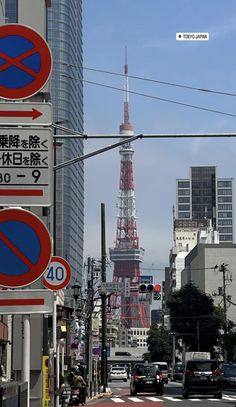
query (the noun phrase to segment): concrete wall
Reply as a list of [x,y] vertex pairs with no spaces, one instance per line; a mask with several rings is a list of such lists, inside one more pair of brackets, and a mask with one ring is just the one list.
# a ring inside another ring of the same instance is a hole
[[[207,245],[199,244],[189,253],[185,260],[185,268],[182,273],[181,280],[181,285],[185,285],[186,283],[191,281],[203,291],[211,295],[214,293],[218,294],[213,297],[215,305],[222,304],[222,296],[218,295],[219,291],[218,288],[223,286],[223,273],[219,269],[222,263],[227,264],[226,281],[226,296],[231,295],[231,301],[236,304],[236,244],[221,244],[215,245],[211,244]],[[236,323],[236,307],[228,302],[227,303],[228,307],[227,312],[227,317]],[[217,265],[216,269],[213,268]]]

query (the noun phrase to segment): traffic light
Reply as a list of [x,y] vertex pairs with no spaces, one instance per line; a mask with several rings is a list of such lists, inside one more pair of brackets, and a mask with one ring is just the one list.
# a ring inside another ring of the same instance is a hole
[[153,299],[156,300],[161,300],[161,285],[159,284],[155,284],[153,287]]
[[139,292],[142,293],[149,293],[153,292],[154,288],[154,285],[152,284],[141,283],[139,286]]

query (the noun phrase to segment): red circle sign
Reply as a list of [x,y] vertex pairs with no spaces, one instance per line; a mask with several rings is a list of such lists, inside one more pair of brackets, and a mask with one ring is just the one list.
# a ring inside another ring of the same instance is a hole
[[28,98],[40,91],[49,79],[52,68],[52,61],[51,52],[46,42],[42,36],[31,28],[27,26],[16,24],[7,24],[0,26],[0,97],[6,99],[15,100]]
[[4,287],[14,288],[27,286],[37,280],[44,272],[50,261],[52,253],[52,246],[51,237],[45,225],[37,216],[30,212],[19,209],[5,209],[0,212],[0,285]]
[[66,287],[69,283],[71,279],[72,274],[70,265],[69,264],[66,260],[58,256],[53,256],[49,265],[47,269],[44,274],[43,283],[44,287],[45,287],[52,290],[59,290]]

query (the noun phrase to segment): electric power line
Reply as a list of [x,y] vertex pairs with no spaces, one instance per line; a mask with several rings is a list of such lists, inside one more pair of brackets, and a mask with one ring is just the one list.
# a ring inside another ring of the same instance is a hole
[[220,91],[204,88],[195,87],[166,81],[157,80],[143,77],[134,75],[126,75],[122,73],[117,73],[117,72],[98,69],[86,67],[82,67],[80,66],[77,68],[80,68],[86,70],[97,72],[104,73],[111,75],[124,77],[125,76],[132,79],[136,79],[149,82],[162,84],[164,85],[182,88],[207,93],[217,94],[227,96],[231,96],[235,97],[236,95],[235,93]]
[[[209,108],[204,107],[191,104],[164,98],[139,92],[128,90],[127,91],[128,93],[140,96],[157,100],[168,103],[170,103],[178,105],[195,109],[209,112],[227,116],[232,117],[236,117],[236,114],[226,112]],[[62,76],[78,81],[102,87],[119,91],[124,92],[124,89],[122,88],[117,87],[100,83],[98,82],[90,81],[80,78],[76,78],[57,71]],[[212,91],[212,93],[222,93],[223,95],[223,92]],[[232,94],[230,95],[232,96],[236,96],[236,95]]]
[[[140,96],[157,100],[164,102],[170,103],[186,107],[194,108],[195,109],[209,112],[232,117],[236,117],[236,114],[224,112],[219,110],[212,109],[199,106],[182,102],[171,100],[173,99],[169,99],[158,97],[159,96],[149,95],[144,93],[128,90],[127,93],[132,94]],[[86,83],[115,90],[119,91],[124,92],[124,89],[113,86],[91,81],[79,79],[85,83]]]

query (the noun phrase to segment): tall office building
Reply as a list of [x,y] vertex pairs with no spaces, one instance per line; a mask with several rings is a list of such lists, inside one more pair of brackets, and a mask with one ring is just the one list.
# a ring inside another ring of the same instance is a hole
[[[52,0],[47,9],[47,38],[53,57],[53,69],[50,81],[50,87],[51,101],[53,105],[53,121],[81,133],[83,132],[83,103],[82,66],[83,57],[82,50],[82,0]],[[84,204],[84,174],[83,163],[77,163],[56,172],[56,234],[55,253],[67,259],[72,268],[73,277],[81,280],[81,275],[83,264]],[[56,163],[66,161],[77,156],[83,155],[83,141],[76,139],[63,139],[63,142],[58,143],[56,149]],[[6,0],[5,5],[5,23],[12,23],[17,22],[18,0]],[[60,131],[59,134],[67,134]]]
[[176,214],[176,219],[183,220],[191,219],[200,221],[206,219],[211,220],[211,223],[214,230],[218,230],[220,242],[233,242],[233,178],[217,178],[216,167],[212,166],[203,167],[190,167],[190,175],[189,179],[177,179],[177,191]]
[[[53,69],[50,84],[51,99],[53,104],[53,112],[54,122],[58,123],[65,127],[75,130],[81,133],[83,132],[83,97],[82,74],[82,0],[52,0],[51,5],[48,9],[48,42],[52,52],[53,58]],[[56,254],[60,255],[68,260],[72,268],[73,276],[81,281],[81,277],[83,262],[84,205],[84,174],[83,163],[77,163],[56,172]],[[78,156],[83,155],[83,142],[78,139],[63,139],[63,144],[59,143],[56,148],[57,162],[66,161]],[[61,130],[59,134],[63,134]]]

